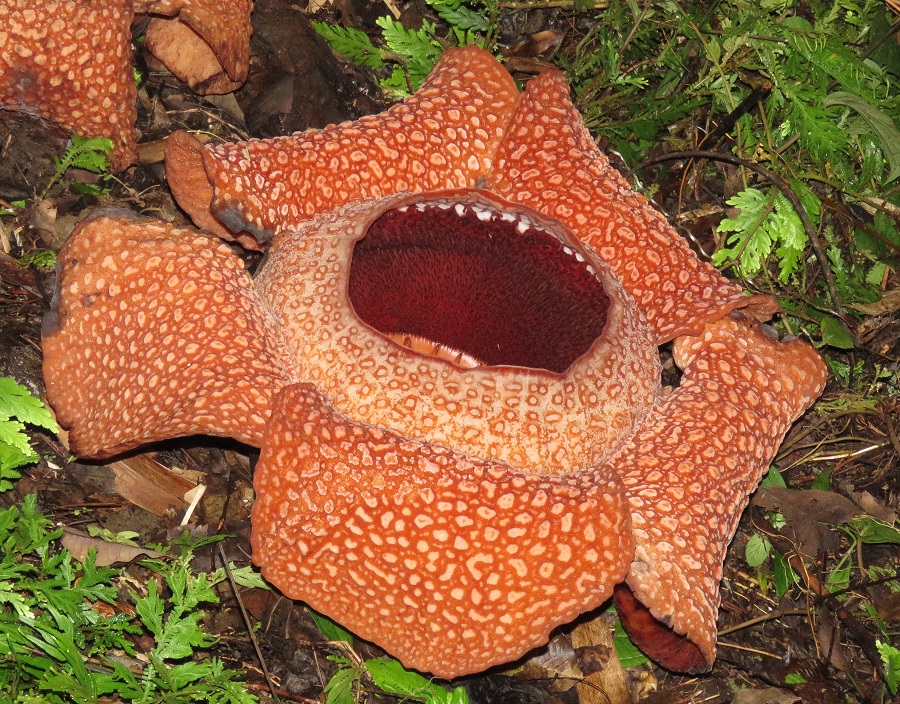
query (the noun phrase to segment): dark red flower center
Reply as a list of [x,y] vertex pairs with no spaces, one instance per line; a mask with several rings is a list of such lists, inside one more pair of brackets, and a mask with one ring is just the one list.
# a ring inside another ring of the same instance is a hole
[[433,355],[468,366],[507,365],[544,369],[562,374],[603,333],[610,301],[594,270],[568,234],[556,233],[542,216],[506,211],[482,201],[454,203],[436,198],[387,211],[376,220],[355,247],[350,269],[349,298],[361,320],[402,344],[429,355],[428,346],[435,345]]

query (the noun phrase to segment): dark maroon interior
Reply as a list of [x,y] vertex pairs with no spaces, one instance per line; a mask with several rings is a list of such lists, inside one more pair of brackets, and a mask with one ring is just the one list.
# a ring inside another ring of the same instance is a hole
[[460,216],[454,209],[446,210],[431,205],[422,212],[412,205],[407,211],[390,210],[379,218],[354,248],[349,281],[349,297],[360,319],[381,332],[418,335],[470,354],[486,364],[538,368],[561,373],[590,348],[605,326],[609,301],[599,280],[587,270],[587,264],[564,252],[562,244],[550,233],[531,227],[523,233],[516,232],[516,222],[502,221],[498,216],[483,222],[471,210]]
[[649,657],[664,667],[677,672],[696,674],[709,671],[711,665],[706,660],[697,645],[685,636],[674,632],[668,625],[657,620],[645,605],[639,601],[629,587],[625,583],[615,586],[614,599],[617,615],[632,641]]

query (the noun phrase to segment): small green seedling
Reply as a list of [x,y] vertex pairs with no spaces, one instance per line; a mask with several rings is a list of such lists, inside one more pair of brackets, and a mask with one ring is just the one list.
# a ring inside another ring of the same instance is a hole
[[[71,168],[79,168],[97,174],[101,174],[107,171],[110,165],[109,156],[113,148],[113,142],[107,138],[99,138],[85,139],[73,133],[70,141],[70,145],[62,158],[54,158],[57,170],[38,198],[40,200],[44,199],[52,188],[65,174]],[[81,183],[88,190],[87,195],[98,195],[103,191]]]
[[[361,662],[355,662],[345,655],[335,655],[328,658],[339,668],[325,687],[326,704],[355,704],[363,676],[367,675],[382,692],[403,697],[404,701],[420,701],[426,704],[469,704],[468,694],[464,687],[458,687],[450,691],[415,672],[406,669],[398,661],[388,658],[376,658]],[[354,641],[352,634],[326,617],[308,608],[310,615],[323,635],[331,642],[345,643],[350,650]]]

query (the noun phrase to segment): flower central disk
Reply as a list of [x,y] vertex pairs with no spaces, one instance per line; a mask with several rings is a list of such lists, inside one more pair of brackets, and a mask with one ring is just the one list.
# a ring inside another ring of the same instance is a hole
[[596,273],[577,246],[564,244],[557,233],[523,213],[512,213],[482,204],[427,201],[390,210],[377,219],[354,248],[349,279],[349,298],[361,320],[409,348],[452,361],[460,366],[505,365],[542,369],[561,374],[603,334],[610,302]]
[[463,189],[356,201],[310,221],[278,238],[256,279],[257,288],[284,334],[298,365],[297,380],[314,384],[340,413],[357,422],[392,430],[408,438],[442,445],[470,455],[545,474],[565,474],[599,463],[625,439],[651,406],[659,386],[659,356],[645,320],[608,265],[580,244],[563,224],[540,213],[479,190]]

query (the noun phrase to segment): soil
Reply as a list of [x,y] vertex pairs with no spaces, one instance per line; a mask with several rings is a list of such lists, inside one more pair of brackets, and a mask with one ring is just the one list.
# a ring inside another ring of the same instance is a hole
[[[103,185],[112,189],[100,197],[78,195],[70,186],[74,181],[100,183],[91,173],[72,171],[41,200],[35,199],[56,172],[53,157],[65,151],[66,138],[50,126],[5,113],[0,124],[0,205],[26,199],[29,207],[0,219],[0,371],[42,395],[40,325],[53,291],[54,274],[20,262],[37,251],[58,249],[78,220],[97,207],[117,206],[155,215],[175,224],[189,224],[167,190],[160,153],[152,144],[177,128],[201,129],[225,138],[267,137],[325,125],[379,111],[386,105],[367,74],[337,59],[311,28],[307,15],[285,0],[257,0],[251,78],[235,95],[202,100],[171,76],[148,72],[139,92],[142,163]],[[711,673],[697,677],[678,676],[645,662],[627,670],[632,697],[646,703],[805,702],[886,702],[875,645],[878,639],[900,647],[900,556],[895,545],[851,544],[848,532],[834,526],[848,519],[845,506],[814,504],[795,493],[779,497],[786,524],[773,528],[766,502],[757,496],[743,517],[724,569],[718,658]],[[253,455],[243,446],[202,438],[175,441],[107,463],[81,463],[70,458],[61,439],[40,434],[37,448],[43,457],[1,501],[8,503],[37,491],[42,509],[67,527],[78,528],[89,522],[112,531],[138,531],[140,544],[168,542],[180,531],[173,510],[158,515],[121,496],[129,471],[147,477],[142,461],[176,469],[186,482],[201,480],[208,487],[192,518],[192,532],[232,535],[223,545],[227,559],[248,564]],[[849,353],[826,348],[822,354],[859,371],[850,379],[831,379],[821,400],[793,428],[775,462],[792,488],[809,489],[830,473],[829,494],[853,505],[849,516],[864,512],[890,524],[900,506],[900,398],[884,390],[891,374],[896,385],[900,360],[900,322],[895,314],[861,317],[866,342]],[[263,702],[271,696],[238,605],[240,599],[257,631],[261,654],[282,701],[318,702],[334,668],[328,656],[346,651],[326,641],[302,604],[292,604],[275,592],[245,590],[223,595],[222,606],[207,613],[206,627],[221,638],[217,653],[231,668],[242,670]],[[574,666],[586,656],[572,647],[568,627],[529,661],[463,680],[473,703],[579,702]],[[720,172],[711,167],[688,200],[680,186],[683,163],[671,163],[644,174],[654,183],[658,206],[668,213],[701,213],[721,203]],[[503,19],[503,42],[511,46],[580,19],[556,10],[511,13]],[[764,532],[797,572],[796,582],[780,593],[772,562],[749,568],[744,551],[751,537]],[[339,6],[345,20],[366,27],[387,9],[368,0],[345,0]],[[702,217],[679,219],[679,228],[703,251],[710,251],[715,221]],[[524,52],[513,58],[521,79],[545,65],[546,56]],[[218,564],[218,553],[200,551],[197,567]],[[848,582],[829,591],[839,567],[849,566]],[[380,651],[358,641],[354,657],[369,658]],[[564,53],[573,38],[570,31],[552,48]],[[798,544],[811,559],[797,559]]]

